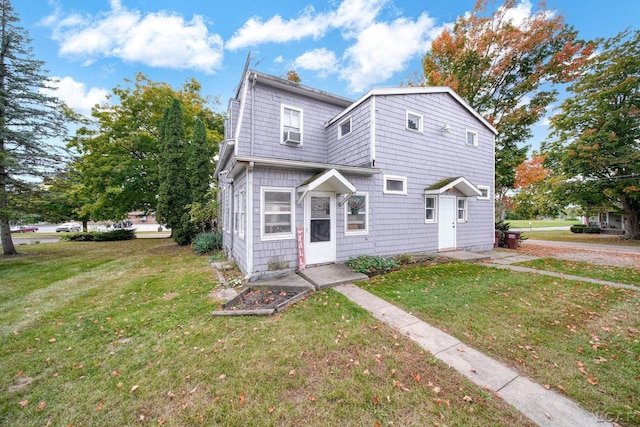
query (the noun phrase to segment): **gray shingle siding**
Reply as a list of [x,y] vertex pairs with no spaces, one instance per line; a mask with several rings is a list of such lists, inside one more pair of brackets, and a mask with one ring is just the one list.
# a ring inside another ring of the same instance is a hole
[[[456,249],[487,250],[493,246],[494,212],[494,134],[491,128],[445,90],[426,93],[417,92],[389,94],[373,94],[358,101],[349,108],[314,92],[305,97],[305,89],[291,89],[286,83],[278,86],[258,78],[255,85],[247,90],[243,113],[239,109],[241,102],[231,103],[229,113],[236,122],[242,116],[242,126],[235,155],[252,159],[264,159],[252,169],[251,180],[247,179],[246,166],[234,168],[233,194],[245,187],[253,209],[247,213],[247,232],[243,240],[233,232],[225,232],[225,247],[243,272],[253,275],[267,270],[273,261],[287,262],[290,268],[297,268],[297,242],[295,237],[279,240],[261,240],[261,190],[265,187],[294,189],[324,170],[321,165],[370,166],[373,159],[380,173],[369,175],[342,174],[359,192],[368,194],[368,231],[365,236],[345,233],[346,206],[339,206],[342,196],[336,197],[336,261],[340,262],[362,254],[391,255],[439,250],[439,223],[425,223],[425,189],[444,179],[463,176],[474,186],[489,186],[490,200],[480,200],[475,196],[467,197],[467,221],[456,223]],[[281,104],[303,109],[303,143],[300,148],[280,144]],[[407,195],[384,194],[384,175],[406,177]],[[321,166],[288,168],[284,165],[268,167],[269,159],[317,163]],[[422,132],[407,130],[407,110],[422,116]],[[295,193],[294,226],[304,226],[304,201],[297,205],[300,193]],[[338,126],[347,118],[351,118],[351,134],[338,139]],[[467,129],[478,133],[478,146],[469,146],[466,141]],[[227,170],[233,166],[233,155],[228,155],[218,169]],[[447,194],[464,196],[454,188]],[[445,124],[450,128],[446,131],[441,130]],[[221,188],[228,185],[221,180]]]

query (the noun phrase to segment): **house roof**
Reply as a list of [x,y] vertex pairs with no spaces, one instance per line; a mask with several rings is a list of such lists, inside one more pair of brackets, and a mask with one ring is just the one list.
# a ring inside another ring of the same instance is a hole
[[481,196],[482,192],[468,180],[464,177],[452,177],[450,178],[444,179],[426,188],[424,192],[425,195],[440,195],[454,188],[461,192],[466,196]]
[[491,131],[497,135],[498,131],[460,96],[449,87],[439,86],[433,86],[429,87],[398,87],[378,88],[372,89],[332,119],[325,123],[326,127],[338,121],[371,97],[378,96],[410,95],[415,94],[447,94],[454,98],[461,106],[467,110]]

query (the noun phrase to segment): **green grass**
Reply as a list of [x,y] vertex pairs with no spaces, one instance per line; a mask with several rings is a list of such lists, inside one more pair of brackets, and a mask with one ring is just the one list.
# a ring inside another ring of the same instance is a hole
[[552,258],[543,258],[514,264],[520,266],[550,271],[585,277],[595,278],[596,279],[640,286],[640,268],[630,268],[595,265],[587,262],[560,260]]
[[581,223],[576,220],[505,220],[505,222],[510,224],[510,228],[516,228],[527,229],[531,227],[535,229],[537,228],[558,227],[575,225]]
[[114,426],[153,425],[176,426],[194,425],[255,426],[339,426],[410,425],[534,425],[500,399],[478,388],[404,338],[334,291],[318,292],[273,317],[211,317],[210,312],[220,307],[211,294],[217,280],[205,257],[194,256],[189,247],[179,247],[168,239],[139,239],[125,242],[68,242],[20,246],[22,256],[0,258],[0,425],[15,426]]
[[411,268],[372,279],[364,288],[400,306],[433,325],[445,330],[469,345],[498,359],[539,383],[567,395],[589,411],[601,414],[618,414],[621,425],[640,425],[640,323],[640,296],[631,291],[531,274],[520,274],[478,265],[452,263],[435,266]]

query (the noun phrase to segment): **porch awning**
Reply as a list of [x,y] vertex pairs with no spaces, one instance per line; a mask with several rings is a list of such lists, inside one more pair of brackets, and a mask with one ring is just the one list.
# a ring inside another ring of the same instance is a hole
[[351,197],[356,191],[356,187],[339,172],[335,169],[329,169],[318,174],[306,181],[296,188],[297,193],[301,193],[299,201],[310,191],[332,191],[346,196],[345,198]]
[[445,179],[426,188],[424,194],[427,195],[440,195],[452,189],[456,189],[466,196],[481,196],[482,192],[468,180],[464,177],[454,177]]

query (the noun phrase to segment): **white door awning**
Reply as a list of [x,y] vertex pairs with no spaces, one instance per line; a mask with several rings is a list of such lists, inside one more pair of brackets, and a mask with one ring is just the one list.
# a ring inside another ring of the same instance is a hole
[[455,189],[459,191],[467,197],[474,196],[481,196],[482,192],[468,180],[464,177],[455,177],[451,178],[448,178],[441,181],[426,188],[424,192],[425,195],[440,195],[450,190]]
[[356,187],[339,172],[335,169],[329,169],[318,174],[306,181],[296,188],[297,193],[301,194],[298,201],[298,204],[309,191],[330,191],[340,195],[344,195],[346,199],[356,192]]

